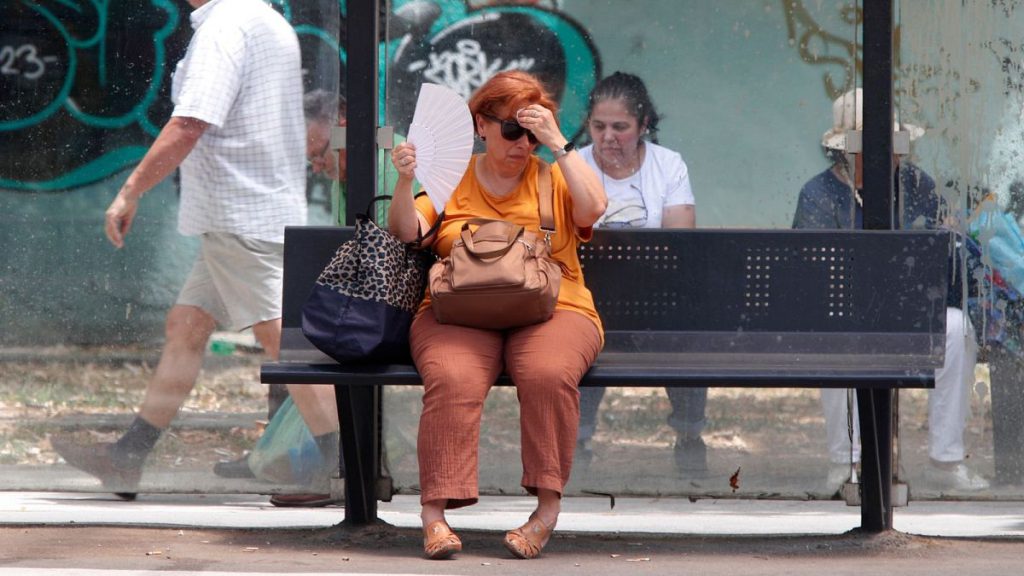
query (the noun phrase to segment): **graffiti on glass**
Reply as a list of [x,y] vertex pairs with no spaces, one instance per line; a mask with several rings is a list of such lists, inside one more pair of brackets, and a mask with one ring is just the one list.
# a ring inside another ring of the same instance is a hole
[[22,44],[17,46],[8,45],[0,46],[0,74],[21,76],[29,80],[36,80],[45,74],[47,63],[53,64],[60,59],[54,55],[42,55],[37,47],[32,44]]

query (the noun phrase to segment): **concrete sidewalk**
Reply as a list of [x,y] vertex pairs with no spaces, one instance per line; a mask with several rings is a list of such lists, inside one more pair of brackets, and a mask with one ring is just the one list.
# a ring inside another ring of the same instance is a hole
[[522,523],[534,506],[534,499],[521,497],[486,497],[476,506],[450,512],[447,519],[464,540],[464,550],[451,561],[424,561],[416,496],[401,496],[380,505],[380,518],[391,525],[356,529],[336,526],[344,516],[342,508],[282,509],[269,506],[266,496],[212,495],[142,495],[137,502],[123,502],[107,494],[0,492],[0,576],[261,576],[266,574],[359,576],[408,575],[453,576],[473,575],[530,576],[542,574],[598,576],[692,574],[839,576],[887,573],[915,576],[1000,575],[1019,573],[1024,546],[1024,504],[1016,502],[916,502],[896,512],[896,531],[874,536],[850,531],[860,524],[859,509],[834,501],[707,500],[620,498],[611,510],[607,498],[566,498],[555,537],[538,560],[514,560],[501,544],[503,532]]
[[[860,509],[837,501],[717,500],[617,498],[614,510],[606,498],[565,498],[558,530],[594,534],[646,534],[715,536],[841,535],[860,525]],[[344,511],[338,507],[311,509],[270,507],[265,495],[141,495],[136,502],[124,502],[108,494],[20,492],[4,492],[0,494],[0,525],[184,527],[222,529],[277,528],[328,528],[341,522]],[[897,531],[912,535],[961,538],[1004,538],[1024,540],[1024,502],[911,502],[909,506],[895,509],[894,526]],[[450,512],[447,517],[454,530],[504,531],[521,523],[536,503],[531,497],[483,497],[478,505]],[[418,497],[397,495],[391,503],[380,503],[380,519],[398,528],[416,528],[420,525]]]

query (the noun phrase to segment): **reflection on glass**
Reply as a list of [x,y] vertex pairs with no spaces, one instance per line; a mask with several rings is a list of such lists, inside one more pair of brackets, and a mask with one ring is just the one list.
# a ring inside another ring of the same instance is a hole
[[[17,470],[2,477],[5,488],[103,490],[83,476],[70,477],[50,445],[50,436],[70,429],[111,442],[127,426],[157,363],[165,313],[190,269],[198,244],[176,234],[180,182],[171,176],[140,207],[129,249],[113,252],[102,235],[103,211],[171,114],[170,77],[193,34],[184,2],[147,5],[136,10],[11,2],[0,5],[0,92],[14,96],[0,100],[0,168],[1,320],[6,358],[0,379],[0,407],[10,418],[0,434],[0,462]],[[857,173],[855,156],[837,175],[820,144],[836,99],[862,82],[861,23],[870,3],[748,0],[704,2],[581,0],[526,2],[439,0],[387,1],[381,46],[382,122],[406,134],[420,83],[436,81],[468,95],[495,72],[516,67],[542,76],[558,98],[561,129],[583,147],[589,93],[599,79],[618,69],[641,76],[662,110],[658,144],[679,152],[690,166],[703,227],[790,228],[798,211],[801,187],[814,175],[832,171],[850,195],[834,226],[858,219],[848,182]],[[966,462],[995,485],[985,494],[1018,494],[1024,473],[1021,343],[1024,244],[1021,240],[1022,131],[1021,9],[1012,3],[899,2],[895,105],[898,120],[928,129],[900,161],[901,187],[934,185],[940,210],[915,210],[923,225],[946,224],[974,238],[981,256],[961,255],[966,311],[980,347],[976,377],[965,378],[970,408],[963,434]],[[829,459],[818,392],[714,389],[708,395],[706,438],[720,473],[742,466],[749,485],[795,495],[824,493]],[[249,335],[207,357],[199,386],[171,431],[156,446],[146,489],[177,491],[183,472],[194,489],[253,491],[267,487],[244,479],[221,480],[210,473],[213,463],[239,459],[258,439],[255,420],[266,420],[267,390],[255,380],[260,358]],[[679,484],[667,452],[675,436],[662,417],[671,407],[662,389],[609,390],[595,439],[606,480],[569,489],[624,489],[663,494],[719,489],[728,479],[720,475],[700,488]],[[303,62],[303,91],[344,92],[343,18],[337,1],[274,3],[297,31]],[[517,442],[510,391],[498,389],[488,404],[482,466],[485,491],[517,490],[519,470],[504,446]],[[931,451],[928,392],[902,392],[902,462],[917,497],[940,497],[922,481]],[[416,484],[415,426],[419,389],[387,394],[388,450],[399,487],[408,491]],[[340,165],[337,181],[311,173],[307,195],[310,223],[334,223],[330,208],[344,206],[344,170]],[[652,216],[647,187],[638,183],[640,204],[613,219],[635,225]],[[396,179],[384,156],[379,191],[389,193]],[[781,457],[769,448],[781,444],[797,447]],[[313,163],[329,164],[327,152],[314,155]],[[644,468],[643,478],[620,473]]]
[[[125,250],[113,251],[103,234],[104,211],[164,125],[170,124],[172,73],[195,35],[186,3],[164,3],[127,11],[112,7],[79,8],[6,3],[0,10],[5,25],[0,32],[0,91],[16,96],[0,102],[0,131],[5,132],[0,155],[0,199],[5,250],[0,265],[6,271],[0,316],[6,326],[19,326],[0,335],[5,345],[24,351],[6,358],[0,381],[0,410],[15,410],[13,424],[0,431],[0,462],[29,472],[3,475],[5,488],[135,491],[205,490],[224,482],[213,474],[214,463],[239,457],[257,438],[256,422],[267,410],[267,391],[256,379],[263,334],[214,333],[196,394],[190,396],[170,433],[159,435],[131,418],[137,405],[159,405],[168,417],[174,417],[181,391],[142,394],[147,383],[198,370],[204,353],[203,342],[193,343],[195,363],[183,362],[174,370],[155,369],[161,336],[175,332],[176,316],[165,330],[164,314],[175,301],[197,253],[197,242],[175,232],[183,182],[176,173],[164,179],[139,204]],[[339,4],[326,1],[277,6],[276,26],[290,35],[295,52],[294,94],[318,88],[337,94],[339,75]],[[312,219],[330,209],[326,195],[313,186],[304,191]],[[103,446],[82,461],[68,453],[60,460],[56,450],[72,442]],[[274,484],[256,484],[250,472],[222,489],[229,491],[265,491]],[[294,113],[286,129],[302,149],[303,120]],[[68,462],[101,475],[106,484],[69,470]],[[140,480],[136,459],[151,448],[146,469]],[[276,111],[261,115],[263,125],[277,124]],[[227,304],[254,303],[255,298],[241,297]],[[108,448],[120,439],[129,450]],[[160,429],[167,423],[163,415],[155,418]]]

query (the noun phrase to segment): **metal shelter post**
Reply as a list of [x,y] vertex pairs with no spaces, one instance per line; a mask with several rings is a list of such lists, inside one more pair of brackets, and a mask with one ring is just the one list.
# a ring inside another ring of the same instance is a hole
[[[863,87],[864,91],[863,168],[864,229],[892,229],[897,221],[897,204],[894,186],[893,157],[893,31],[894,13],[893,0],[864,2],[863,39]],[[892,464],[893,452],[892,399],[894,390],[858,390],[862,440],[862,531],[879,532],[893,529],[892,491]]]
[[[379,9],[377,0],[349,0],[346,31],[347,71],[346,87],[348,106],[347,129],[347,194],[345,223],[350,226],[355,224],[355,216],[367,207],[377,191],[377,169],[378,75]],[[377,500],[373,482],[379,473],[380,451],[381,391],[375,386],[336,390],[339,407],[347,407],[353,420],[343,423],[342,441],[347,463],[355,464],[357,470],[346,470],[346,524],[363,525],[377,521]],[[344,429],[347,425],[350,430],[346,436]]]

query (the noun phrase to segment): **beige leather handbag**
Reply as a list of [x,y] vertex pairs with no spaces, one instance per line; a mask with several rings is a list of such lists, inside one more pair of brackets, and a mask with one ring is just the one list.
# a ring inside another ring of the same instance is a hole
[[549,164],[541,163],[539,175],[539,207],[542,237],[527,231],[523,227],[502,220],[472,219],[463,224],[459,238],[454,242],[449,256],[434,264],[430,269],[429,282],[432,309],[438,322],[486,329],[499,330],[529,325],[545,321],[552,316],[557,301],[561,277],[561,267],[551,256],[551,236],[555,233],[553,213],[553,195]]

